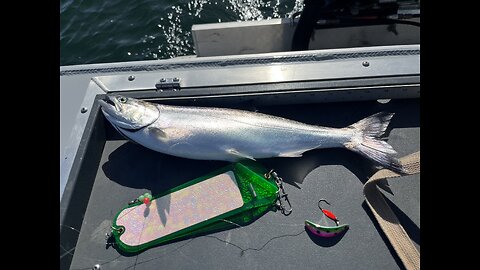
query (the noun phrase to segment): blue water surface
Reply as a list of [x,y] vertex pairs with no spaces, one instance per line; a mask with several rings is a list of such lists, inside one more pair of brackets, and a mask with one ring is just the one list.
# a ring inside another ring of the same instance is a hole
[[191,28],[193,24],[239,21],[260,20],[289,17],[293,13],[300,10],[304,0],[155,0],[60,0],[60,59],[61,65],[69,65],[144,60],[163,59],[179,56],[195,54],[191,32]]

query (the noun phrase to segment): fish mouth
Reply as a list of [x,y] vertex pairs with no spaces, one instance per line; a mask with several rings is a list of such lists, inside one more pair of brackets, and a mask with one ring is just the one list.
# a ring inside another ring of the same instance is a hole
[[146,105],[135,101],[135,98],[131,103],[127,102],[127,98],[119,95],[105,95],[102,99],[98,99],[99,104],[105,117],[112,125],[123,129],[121,130],[136,131],[142,128],[153,123],[159,116],[158,108]]
[[102,100],[104,101],[108,104],[113,105],[111,106],[115,106],[115,103],[108,97]]
[[141,127],[137,128],[135,127],[130,128],[125,126],[125,122],[126,120],[121,117],[122,110],[120,104],[118,104],[115,97],[107,96],[104,98],[98,100],[102,111],[107,120],[111,123],[114,128],[125,137],[129,138],[122,132],[123,130],[133,132],[137,131],[141,129]]
[[100,106],[101,104],[102,109],[106,109],[108,112],[109,110],[116,111],[120,111],[120,109],[116,103],[110,96],[106,96],[105,98],[99,100]]
[[115,126],[120,119],[118,119],[118,115],[120,112],[120,107],[118,106],[113,98],[109,96],[104,97],[106,98],[100,99],[98,101],[101,107],[101,109],[106,118]]

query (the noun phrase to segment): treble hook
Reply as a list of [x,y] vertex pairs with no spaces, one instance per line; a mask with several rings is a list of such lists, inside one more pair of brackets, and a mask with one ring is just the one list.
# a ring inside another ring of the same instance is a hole
[[337,226],[339,225],[339,221],[335,215],[330,211],[322,208],[320,204],[322,201],[330,205],[330,204],[327,200],[323,199],[320,199],[318,203],[318,206],[320,210],[321,210],[323,214],[335,222]]

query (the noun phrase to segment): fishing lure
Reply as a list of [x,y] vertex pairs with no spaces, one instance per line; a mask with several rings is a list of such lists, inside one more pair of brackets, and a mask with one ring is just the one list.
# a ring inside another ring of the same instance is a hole
[[237,162],[155,196],[146,193],[131,202],[113,218],[111,234],[106,238],[113,238],[115,244],[123,251],[132,253],[142,251],[153,246],[178,239],[230,228],[234,226],[242,226],[250,223],[257,219],[270,210],[276,209],[287,215],[291,213],[291,207],[283,187],[283,180],[273,171],[268,171],[255,162],[249,161]]
[[305,226],[309,231],[318,236],[328,238],[333,237],[349,229],[349,225],[345,224],[339,225],[339,221],[337,217],[330,211],[321,207],[321,202],[324,202],[330,205],[325,199],[321,199],[318,203],[319,208],[325,216],[332,220],[336,223],[336,226],[323,226],[310,221],[309,220],[305,220]]

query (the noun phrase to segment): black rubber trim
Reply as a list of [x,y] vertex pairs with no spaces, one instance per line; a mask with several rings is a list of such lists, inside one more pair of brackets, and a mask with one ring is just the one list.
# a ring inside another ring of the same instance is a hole
[[393,50],[366,52],[338,53],[322,53],[305,55],[287,56],[274,56],[262,58],[248,59],[239,59],[212,61],[192,62],[143,65],[131,65],[119,67],[110,67],[86,69],[64,70],[60,72],[60,76],[86,74],[120,72],[136,72],[162,70],[182,69],[205,68],[223,68],[229,66],[254,65],[261,65],[279,63],[308,62],[314,62],[331,60],[346,59],[364,58],[392,56],[420,55],[420,49],[406,49],[404,50]]

